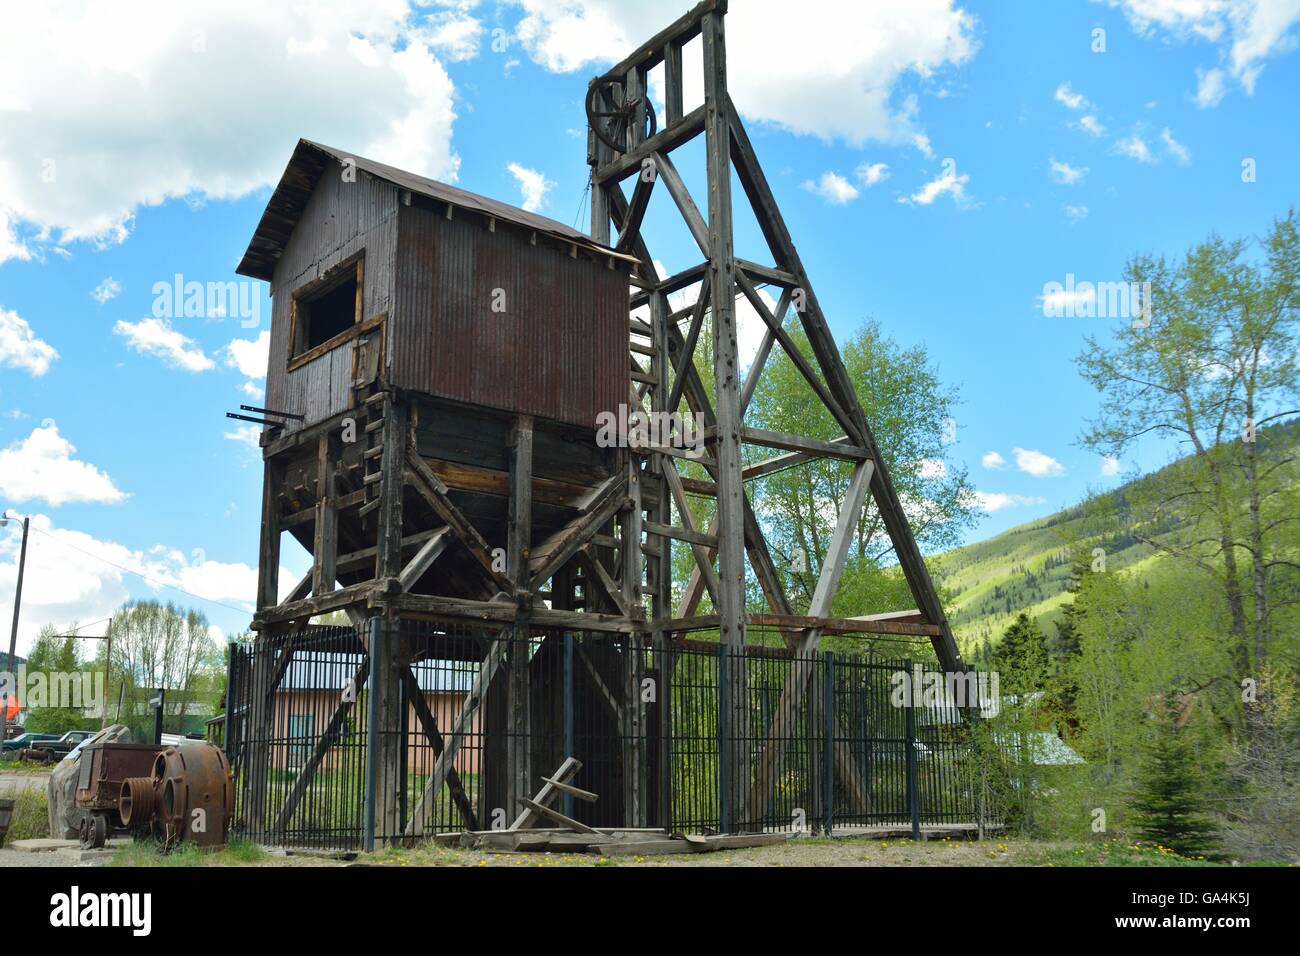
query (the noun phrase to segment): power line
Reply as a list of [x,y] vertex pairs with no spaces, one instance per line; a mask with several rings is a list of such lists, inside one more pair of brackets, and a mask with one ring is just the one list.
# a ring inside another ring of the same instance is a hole
[[190,592],[178,586],[154,579],[140,572],[107,559],[102,556],[78,547],[56,537],[40,528],[33,527],[34,530],[58,544],[100,561],[123,572],[133,575],[156,587],[167,588],[197,600],[201,601],[246,615],[249,613],[247,609],[234,606]]

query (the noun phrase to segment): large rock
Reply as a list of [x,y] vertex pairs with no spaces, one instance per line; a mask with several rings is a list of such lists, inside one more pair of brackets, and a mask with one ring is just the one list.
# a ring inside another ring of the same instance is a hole
[[114,724],[104,729],[86,741],[61,761],[51,773],[48,785],[48,797],[50,836],[56,839],[77,839],[81,813],[76,807],[75,798],[82,756],[88,748],[103,743],[132,743],[131,731],[126,725]]

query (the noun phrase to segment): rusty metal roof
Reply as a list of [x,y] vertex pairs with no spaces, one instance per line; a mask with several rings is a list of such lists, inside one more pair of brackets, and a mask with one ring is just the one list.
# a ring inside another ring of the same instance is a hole
[[270,199],[242,260],[236,272],[250,277],[270,281],[276,264],[321,175],[331,161],[355,163],[356,168],[405,190],[501,220],[631,262],[636,260],[595,241],[590,236],[564,224],[528,211],[338,149],[300,138],[281,179]]

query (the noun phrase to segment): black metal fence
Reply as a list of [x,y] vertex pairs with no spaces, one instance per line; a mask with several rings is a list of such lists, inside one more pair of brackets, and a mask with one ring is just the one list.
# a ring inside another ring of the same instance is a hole
[[[773,648],[733,649],[694,640],[656,648],[628,636],[536,630],[526,639],[504,640],[496,630],[405,623],[386,681],[373,681],[363,636],[347,627],[310,627],[275,642],[231,645],[226,745],[237,779],[236,831],[263,842],[352,848],[365,844],[367,779],[375,773],[375,829],[380,841],[412,840],[439,832],[508,827],[520,810],[517,797],[530,794],[571,755],[583,763],[573,785],[600,795],[592,804],[564,795],[555,808],[592,827],[661,827],[685,832],[780,830],[838,832],[856,827],[973,822],[980,814],[976,761],[968,740],[971,713],[942,699],[906,707],[906,691],[923,684],[907,661],[828,653],[800,659]],[[371,709],[385,715],[373,736],[376,768],[368,770]],[[510,774],[525,765],[527,788]]]

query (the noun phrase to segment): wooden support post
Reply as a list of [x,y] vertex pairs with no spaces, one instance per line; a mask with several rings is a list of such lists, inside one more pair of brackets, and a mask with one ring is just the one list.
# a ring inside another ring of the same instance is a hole
[[[740,377],[735,316],[735,264],[732,237],[730,142],[723,14],[715,9],[702,18],[708,205],[710,295],[714,353],[717,483],[720,642],[741,649],[745,642],[744,529],[739,386]],[[727,668],[728,698],[733,725],[742,727],[749,711],[742,666]],[[749,782],[748,753],[742,734],[731,734],[729,762],[732,780]],[[744,818],[742,803],[734,803],[731,818],[737,822]],[[731,800],[743,801],[743,786],[731,789]]]
[[527,565],[531,543],[533,421],[530,416],[517,416],[512,433],[510,459],[510,495],[508,509],[508,536],[506,552],[506,573],[515,583],[516,617],[506,658],[507,672],[506,690],[507,696],[506,756],[507,766],[506,806],[511,807],[531,793],[530,746],[530,678],[529,674],[530,632],[526,603],[519,600],[528,580]]
[[[644,647],[641,634],[633,631],[624,637],[622,700],[623,798],[624,824],[630,827],[645,826],[646,776],[647,770],[645,724],[645,708],[641,695]],[[633,620],[644,616],[642,600],[642,510],[640,466],[636,457],[629,455],[627,463],[630,506],[621,517],[621,560],[623,602]]]
[[312,592],[316,597],[334,590],[336,578],[336,562],[338,550],[338,521],[336,501],[336,471],[333,454],[333,441],[329,432],[322,432],[318,439],[317,472],[317,502],[313,549]]

